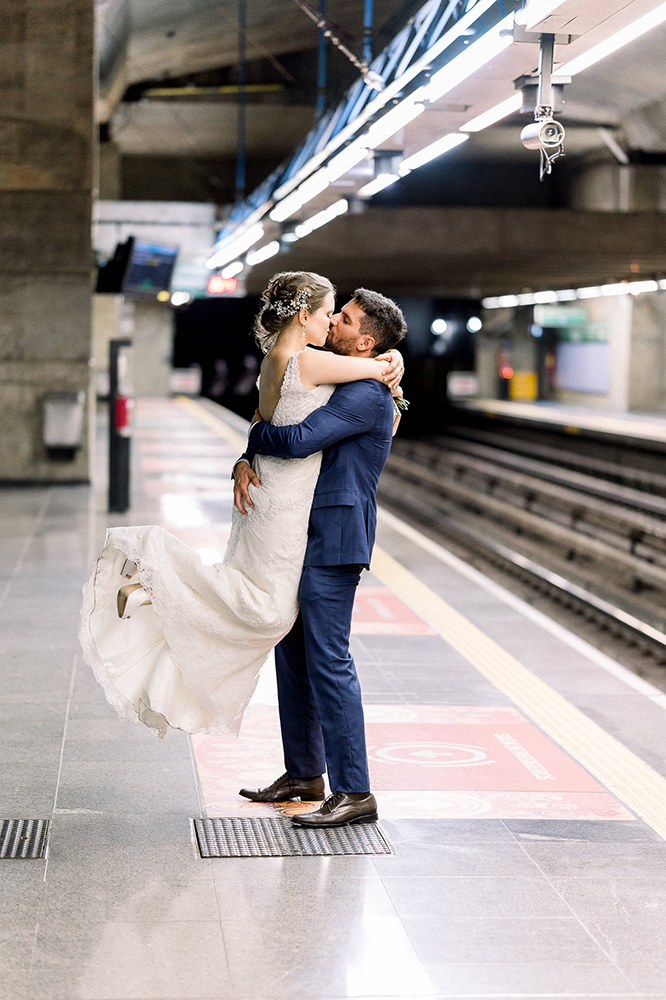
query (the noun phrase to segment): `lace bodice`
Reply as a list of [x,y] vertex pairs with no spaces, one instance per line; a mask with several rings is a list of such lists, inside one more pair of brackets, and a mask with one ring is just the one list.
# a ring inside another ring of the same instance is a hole
[[327,403],[335,389],[335,385],[320,385],[310,390],[305,389],[301,380],[298,360],[299,355],[295,354],[288,361],[282,384],[280,397],[274,411],[271,423],[276,426],[284,426],[301,422],[312,412],[319,407]]

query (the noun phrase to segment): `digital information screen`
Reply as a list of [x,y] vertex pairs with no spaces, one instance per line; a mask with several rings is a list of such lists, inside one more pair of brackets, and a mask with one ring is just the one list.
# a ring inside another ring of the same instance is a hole
[[178,247],[135,241],[123,283],[123,292],[127,294],[153,298],[161,291],[169,291],[171,279],[178,252]]

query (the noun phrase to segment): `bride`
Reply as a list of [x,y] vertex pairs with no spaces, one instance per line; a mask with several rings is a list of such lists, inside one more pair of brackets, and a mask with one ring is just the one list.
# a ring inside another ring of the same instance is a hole
[[[158,525],[109,528],[104,548],[84,589],[80,638],[84,656],[118,714],[142,722],[163,738],[170,726],[191,733],[237,732],[268,652],[290,631],[298,612],[297,594],[306,547],[310,508],[321,462],[321,451],[302,459],[287,460],[256,455],[253,465],[262,487],[250,487],[252,504],[245,515],[234,509],[230,538],[223,562],[210,567],[202,563],[196,551]],[[365,379],[384,381],[392,390],[397,388],[392,352],[377,358],[355,358],[305,348],[325,345],[334,304],[334,288],[326,278],[310,272],[286,272],[274,275],[262,295],[262,306],[254,326],[257,338],[266,355],[261,366],[259,407],[262,417],[279,426],[297,423],[328,401],[337,384]]]

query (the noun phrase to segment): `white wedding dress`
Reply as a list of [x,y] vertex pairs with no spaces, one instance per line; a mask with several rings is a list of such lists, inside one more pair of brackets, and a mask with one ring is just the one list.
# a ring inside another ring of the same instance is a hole
[[[105,547],[85,588],[80,637],[84,656],[119,715],[141,721],[163,737],[169,726],[192,733],[237,732],[267,655],[290,629],[298,613],[297,594],[305,552],[310,508],[321,462],[320,452],[303,459],[284,460],[268,456],[256,456],[254,465],[262,487],[250,487],[254,508],[245,516],[234,509],[231,533],[223,563],[206,567],[195,551],[160,526],[120,527],[108,529]],[[322,385],[308,391],[301,384],[297,354],[288,363],[272,423],[279,426],[297,423],[328,401],[336,386]],[[120,571],[126,558],[138,564],[138,579],[150,593],[153,604],[140,607],[128,621],[117,618],[116,597],[123,580]]]

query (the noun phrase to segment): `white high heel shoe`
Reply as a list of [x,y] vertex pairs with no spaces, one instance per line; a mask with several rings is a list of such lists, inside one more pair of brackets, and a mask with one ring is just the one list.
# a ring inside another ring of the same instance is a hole
[[119,590],[117,596],[117,608],[119,618],[126,620],[130,618],[138,608],[145,605],[152,604],[149,593],[140,583],[122,586]]
[[130,580],[138,571],[138,566],[132,561],[126,558],[120,572],[121,577]]

